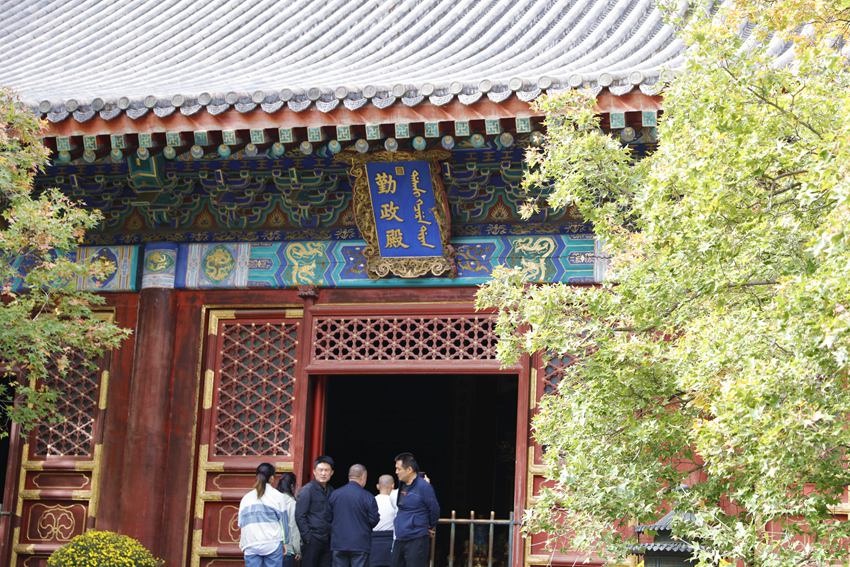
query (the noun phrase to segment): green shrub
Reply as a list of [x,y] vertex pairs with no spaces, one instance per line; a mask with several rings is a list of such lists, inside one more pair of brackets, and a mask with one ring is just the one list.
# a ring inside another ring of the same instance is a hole
[[154,556],[136,540],[128,536],[106,531],[89,531],[74,538],[68,543],[54,552],[48,560],[47,567],[160,567],[165,563]]

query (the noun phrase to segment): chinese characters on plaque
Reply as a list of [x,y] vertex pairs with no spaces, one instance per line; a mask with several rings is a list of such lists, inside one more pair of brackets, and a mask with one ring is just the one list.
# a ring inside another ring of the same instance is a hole
[[382,257],[425,257],[442,256],[441,230],[437,218],[436,204],[429,163],[424,161],[406,161],[402,162],[375,162],[365,164],[377,232],[379,250]]
[[450,153],[441,149],[418,152],[379,152],[361,155],[351,153],[338,155],[337,159],[349,162],[353,185],[355,221],[366,243],[363,251],[368,275],[373,278],[393,276],[408,278],[428,276],[455,276],[454,248],[449,244],[450,224],[448,201],[441,177],[439,161],[450,158]]

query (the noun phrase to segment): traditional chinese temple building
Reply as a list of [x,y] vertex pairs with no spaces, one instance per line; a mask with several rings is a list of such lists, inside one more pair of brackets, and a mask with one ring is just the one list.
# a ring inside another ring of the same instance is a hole
[[520,518],[542,483],[541,450],[530,437],[530,419],[541,396],[555,388],[568,357],[543,365],[537,355],[504,369],[497,360],[492,314],[474,311],[474,292],[497,265],[522,266],[535,281],[593,284],[605,274],[592,229],[567,209],[520,220],[524,148],[542,141],[541,118],[529,105],[542,94],[580,88],[596,96],[604,128],[641,154],[652,149],[664,75],[678,65],[682,50],[650,0],[418,0],[294,2],[64,1],[13,2],[0,11],[0,33],[6,47],[0,69],[0,85],[14,87],[47,123],[44,141],[54,157],[37,184],[56,187],[105,214],[79,254],[109,258],[116,268],[106,280],[78,282],[106,296],[105,316],[134,331],[131,339],[102,359],[96,373],[79,364],[58,380],[64,421],[23,438],[14,428],[3,452],[5,477],[0,524],[0,565],[43,566],[50,552],[86,529],[114,530],[134,536],[171,566],[241,566],[235,512],[259,462],[269,461],[307,481],[313,457],[327,452],[337,460],[336,484],[355,461],[367,465],[371,485],[400,451],[413,451],[433,481],[445,518],[494,518],[494,540],[483,523],[469,539],[469,523],[450,536],[448,521],[436,537],[435,563],[535,565],[571,565],[585,557],[548,551],[541,535],[525,541],[510,520]]

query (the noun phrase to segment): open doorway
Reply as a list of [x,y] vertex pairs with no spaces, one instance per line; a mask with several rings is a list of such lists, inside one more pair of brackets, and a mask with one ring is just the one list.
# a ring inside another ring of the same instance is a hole
[[422,469],[431,479],[441,507],[441,517],[448,517],[454,509],[461,518],[474,511],[477,517],[486,517],[493,511],[497,518],[506,518],[513,510],[516,454],[517,400],[517,376],[500,374],[486,375],[361,375],[331,376],[327,379],[324,451],[335,459],[338,468],[331,484],[338,486],[345,484],[348,466],[358,462],[364,464],[369,472],[368,488],[373,491],[379,475],[393,473],[393,457],[404,450],[414,453]]

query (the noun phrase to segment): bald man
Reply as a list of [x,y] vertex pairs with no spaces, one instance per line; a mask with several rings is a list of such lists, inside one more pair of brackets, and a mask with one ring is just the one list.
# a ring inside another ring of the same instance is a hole
[[367,471],[363,465],[355,464],[350,467],[348,475],[348,484],[334,491],[330,498],[330,505],[332,517],[331,526],[332,567],[368,567],[372,528],[378,524],[379,518],[378,508],[374,497],[364,488],[367,480]]
[[394,478],[390,475],[382,475],[378,481],[377,488],[379,493],[375,496],[380,518],[379,522],[372,531],[372,541],[369,560],[370,567],[389,567],[391,558],[391,552],[393,541],[393,525],[397,510],[396,502],[397,494],[395,487]]

